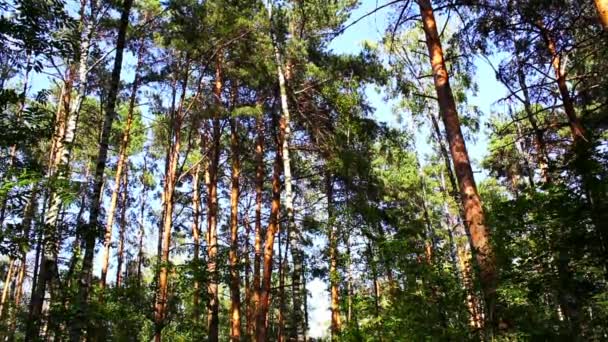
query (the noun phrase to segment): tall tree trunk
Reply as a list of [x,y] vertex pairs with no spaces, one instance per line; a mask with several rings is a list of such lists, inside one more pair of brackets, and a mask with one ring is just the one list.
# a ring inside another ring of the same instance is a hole
[[0,299],[0,323],[3,320],[7,302],[8,302],[11,285],[13,278],[13,273],[16,268],[15,258],[10,258],[8,268],[4,282],[2,293]]
[[182,83],[182,91],[178,108],[171,113],[170,128],[170,133],[171,141],[168,147],[169,149],[163,192],[163,212],[160,266],[158,277],[157,290],[155,309],[155,341],[160,342],[162,338],[162,330],[165,323],[168,295],[169,258],[171,246],[171,234],[173,222],[173,214],[175,198],[175,188],[177,183],[178,171],[178,166],[181,144],[181,132],[183,117],[183,111],[188,83],[190,62],[187,57],[186,63],[183,65],[184,75]]
[[[239,266],[238,243],[238,217],[239,191],[240,165],[239,154],[238,123],[235,117],[230,119],[231,135],[230,139],[231,145],[231,154],[232,168],[230,201],[231,205],[230,216],[230,250],[229,255],[230,267],[231,317],[231,332],[230,337],[232,341],[240,341],[241,331],[241,327],[240,308],[241,304],[240,297],[240,277]],[[233,102],[236,97],[233,93]],[[236,107],[235,102],[232,107]],[[234,92],[238,91],[235,88]]]
[[[104,181],[104,174],[107,161],[109,141],[112,124],[116,115],[115,108],[120,85],[120,80],[124,49],[126,45],[126,35],[129,23],[129,14],[134,0],[124,0],[117,36],[115,58],[108,93],[107,105],[105,109],[105,114],[100,138],[99,149],[96,162],[88,226],[83,234],[85,242],[85,251],[82,269],[80,299],[85,308],[88,302],[88,297],[92,280],[92,271],[95,248],[95,243],[98,235],[100,207],[102,200],[103,194],[102,190]],[[100,283],[103,291],[105,284],[105,278],[106,274],[102,270],[102,279]],[[118,179],[116,186],[118,189],[121,175],[117,175]],[[110,231],[110,239],[106,236],[105,242],[111,239],[111,229]],[[107,264],[104,270],[107,271]],[[108,217],[113,217],[113,213]]]
[[116,288],[119,288],[121,285],[123,277],[122,272],[122,268],[124,259],[124,255],[125,237],[127,226],[127,219],[126,215],[128,206],[128,167],[124,170],[123,181],[123,189],[121,195],[121,215],[119,227],[119,235],[117,255],[116,278]]
[[552,59],[551,64],[554,70],[556,78],[556,81],[564,109],[567,116],[570,127],[571,133],[573,137],[575,145],[581,144],[587,140],[585,136],[585,131],[580,121],[577,116],[571,96],[567,85],[566,72],[566,65],[562,63],[561,57],[558,51],[554,40],[550,33],[541,20],[536,24],[540,30],[548,50]]
[[243,218],[245,230],[245,247],[244,256],[245,270],[244,279],[246,320],[245,329],[246,339],[250,340],[254,339],[252,335],[254,322],[253,299],[253,294],[254,290],[251,283],[251,234],[252,232],[248,214],[250,207],[248,207],[245,211]]
[[[256,164],[255,187],[255,201],[254,254],[253,279],[252,284],[253,290],[252,309],[254,316],[257,311],[260,299],[261,288],[260,278],[262,258],[262,216],[263,190],[265,173],[264,160],[264,124],[263,113],[256,118],[256,125],[257,137],[255,147],[255,160]],[[252,340],[255,333],[256,324],[254,323],[251,332]]]
[[137,97],[137,93],[140,83],[141,77],[139,73],[143,64],[144,46],[143,40],[138,50],[138,61],[135,70],[135,75],[130,96],[126,122],[119,149],[119,154],[114,182],[114,188],[112,192],[107,218],[104,240],[104,251],[102,259],[102,263],[100,281],[100,300],[103,300],[103,294],[106,283],[107,271],[109,264],[109,259],[113,225],[120,189],[120,182],[123,176],[123,171],[128,161],[128,149],[130,141],[130,136],[133,123],[135,107]]
[[608,32],[608,0],[594,0],[595,4],[598,14],[600,21],[604,30]]
[[[285,74],[283,68],[283,63],[277,40],[273,30],[271,30],[271,38],[273,42],[279,87],[281,110],[280,126],[282,138],[282,144],[281,149],[283,168],[285,193],[284,200],[284,204],[287,214],[287,228],[291,249],[293,266],[292,275],[292,298],[293,306],[292,310],[290,338],[296,341],[302,341],[304,336],[303,325],[302,291],[301,286],[303,253],[301,249],[301,233],[295,222],[295,215],[293,201],[293,197],[291,163],[289,147],[291,139],[291,124],[290,113],[288,104],[287,89]],[[268,6],[269,17],[272,22],[272,3]]]
[[455,171],[458,182],[471,245],[474,251],[480,274],[480,280],[486,305],[488,328],[492,329],[495,324],[495,318],[497,274],[494,252],[489,239],[490,237],[489,230],[485,223],[485,216],[477,190],[465,142],[461,130],[455,102],[449,82],[449,77],[445,63],[443,52],[432,5],[430,0],[418,0],[427,45],[434,77],[434,81],[439,105],[447,135]]
[[142,286],[142,270],[144,259],[144,246],[145,226],[144,224],[145,220],[145,216],[147,197],[147,192],[148,188],[146,180],[146,175],[148,170],[147,163],[147,155],[144,155],[143,160],[143,167],[141,177],[142,186],[142,190],[140,194],[141,198],[139,214],[139,238],[138,253],[137,276],[137,282],[138,286]]
[[334,206],[333,185],[332,177],[331,173],[327,169],[325,176],[326,186],[328,226],[329,262],[329,275],[330,283],[331,305],[331,331],[332,341],[337,341],[340,335],[341,327],[340,305],[339,292],[340,276],[338,270],[338,261],[339,257],[338,244],[338,236]]
[[274,246],[274,240],[279,227],[278,217],[280,209],[281,180],[280,179],[282,160],[280,149],[281,142],[279,137],[277,144],[277,152],[275,158],[273,175],[272,180],[272,196],[271,209],[269,219],[269,224],[266,230],[266,235],[264,247],[263,272],[260,289],[259,302],[257,306],[256,321],[256,342],[267,342],[267,317],[270,301],[271,282]]
[[[200,163],[198,163],[192,172],[193,176],[192,185],[193,192],[192,197],[192,233],[193,242],[194,246],[193,251],[193,264],[197,269],[199,266],[200,244],[200,215],[201,208],[200,199],[200,174],[201,170]],[[199,322],[200,318],[200,311],[199,307],[200,299],[200,283],[198,279],[194,279],[193,300],[193,318],[195,322]]]
[[[32,303],[29,320],[30,326],[26,334],[26,340],[30,340],[38,336],[45,293],[47,285],[56,272],[56,259],[59,252],[59,239],[57,226],[61,209],[63,202],[59,192],[55,189],[51,189],[45,219],[44,250],[38,276],[37,286],[33,294]],[[67,115],[63,137],[59,140],[56,148],[55,161],[49,168],[57,173],[57,179],[64,180],[69,179],[69,162],[71,158],[73,144],[75,137],[77,124],[82,104],[87,92],[87,80],[89,72],[88,60],[90,47],[95,25],[92,18],[87,18],[84,14],[81,20],[82,31],[78,71],[78,85],[75,104],[69,108]],[[90,5],[91,14],[96,13],[97,9],[97,0],[91,0]],[[75,331],[81,325],[73,324]],[[83,12],[87,2],[83,2]]]
[[207,203],[208,209],[208,260],[207,269],[209,277],[208,290],[208,327],[208,342],[217,342],[219,338],[219,299],[218,286],[219,280],[217,266],[218,240],[217,223],[218,217],[218,171],[220,152],[221,127],[220,126],[220,112],[222,104],[221,98],[223,85],[222,61],[219,56],[216,61],[216,71],[214,85],[214,93],[217,109],[212,121],[212,136],[207,185],[208,189],[208,199]]

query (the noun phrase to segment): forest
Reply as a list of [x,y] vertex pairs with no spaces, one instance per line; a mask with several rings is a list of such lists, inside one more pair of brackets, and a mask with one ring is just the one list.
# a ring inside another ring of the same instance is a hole
[[0,0],[0,341],[379,341],[608,341],[608,0]]

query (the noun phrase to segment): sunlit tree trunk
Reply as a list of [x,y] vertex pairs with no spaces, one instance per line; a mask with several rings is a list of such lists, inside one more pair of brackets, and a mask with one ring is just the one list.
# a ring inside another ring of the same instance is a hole
[[[232,341],[240,341],[241,331],[241,327],[240,309],[241,305],[240,294],[240,280],[238,246],[238,216],[240,165],[238,129],[238,124],[237,119],[233,117],[230,121],[231,131],[230,141],[231,147],[231,158],[232,166],[230,202],[231,206],[230,213],[230,250],[229,254],[230,270],[231,314],[231,330],[230,337]],[[234,103],[237,95],[232,94]],[[234,88],[233,92],[236,93],[238,90]],[[233,107],[237,105],[233,103]]]
[[170,129],[170,133],[171,141],[168,147],[169,151],[163,191],[163,207],[162,236],[162,245],[158,278],[155,311],[155,341],[160,342],[162,334],[162,329],[165,323],[168,295],[169,258],[171,246],[171,234],[173,222],[173,214],[175,198],[175,188],[177,183],[178,173],[178,166],[181,144],[181,133],[183,117],[184,104],[187,90],[190,62],[187,57],[187,62],[182,66],[185,71],[182,83],[182,92],[177,110],[171,112]]
[[14,258],[10,258],[2,292],[0,299],[0,322],[3,320],[7,302],[8,302],[11,285],[13,278],[13,274],[16,269],[16,263]]
[[212,121],[212,132],[210,146],[210,160],[208,170],[208,178],[207,182],[208,199],[207,203],[208,209],[208,240],[207,249],[208,255],[207,266],[207,270],[209,278],[208,287],[208,312],[207,316],[208,324],[208,342],[217,342],[219,338],[219,299],[218,286],[219,280],[217,267],[218,239],[217,225],[218,217],[218,171],[220,152],[220,146],[221,132],[219,112],[222,106],[223,72],[222,60],[219,56],[216,61],[216,71],[213,92],[217,109]]
[[[252,285],[253,289],[252,310],[254,316],[257,311],[260,298],[261,285],[260,278],[262,258],[262,216],[263,190],[265,173],[264,160],[264,126],[263,113],[260,113],[256,119],[256,129],[257,137],[255,147],[255,161],[256,165],[255,178],[255,202],[254,255],[253,278]],[[254,317],[251,332],[252,340],[254,335],[256,326]]]
[[585,131],[575,111],[574,104],[567,85],[567,80],[566,65],[562,63],[562,58],[558,51],[554,40],[551,34],[544,25],[543,21],[538,21],[537,25],[541,32],[546,45],[551,57],[551,64],[554,70],[556,81],[564,109],[569,123],[572,136],[575,144],[581,144],[587,140]]
[[123,181],[123,189],[121,193],[121,215],[119,227],[119,235],[117,255],[116,278],[116,287],[118,288],[121,286],[123,277],[122,270],[123,263],[124,259],[124,255],[125,237],[127,226],[127,219],[126,215],[128,206],[128,167],[124,170]]
[[497,272],[494,252],[490,242],[489,230],[485,222],[485,216],[475,182],[465,142],[461,130],[455,102],[449,82],[449,77],[444,58],[443,52],[432,5],[430,0],[418,0],[431,64],[433,71],[434,81],[441,113],[446,131],[455,172],[457,177],[465,216],[471,244],[474,251],[480,274],[480,280],[486,305],[488,328],[493,329],[495,319]]
[[[110,135],[113,122],[116,116],[115,108],[120,87],[120,80],[124,50],[126,45],[126,35],[129,23],[129,14],[134,0],[124,0],[119,26],[117,34],[115,58],[108,93],[103,124],[99,144],[99,149],[96,162],[89,216],[89,221],[88,226],[83,233],[85,244],[85,252],[83,261],[81,281],[82,283],[80,296],[81,304],[86,306],[90,289],[92,278],[92,271],[95,248],[95,243],[98,235],[99,227],[99,217],[103,194],[102,190],[104,181],[104,173],[107,161]],[[100,283],[102,290],[105,285],[105,280],[107,268],[107,258],[103,258],[106,264],[105,269],[102,273],[102,279]],[[116,186],[118,189],[121,177],[118,173]],[[106,234],[105,242],[111,241],[111,227],[109,239]],[[113,213],[108,217],[113,217]]]
[[[191,232],[192,230],[193,248],[193,258],[192,263],[195,267],[199,267],[200,243],[200,217],[201,213],[200,192],[200,176],[201,168],[199,162],[193,169],[192,174],[193,179],[192,182],[192,225]],[[200,283],[198,279],[194,279],[193,300],[193,317],[195,322],[200,321],[200,310],[199,306],[200,300]]]
[[329,270],[331,305],[330,303],[331,313],[331,324],[330,328],[332,336],[332,341],[337,341],[340,335],[341,327],[340,304],[339,293],[340,275],[338,269],[338,261],[339,257],[338,244],[338,235],[336,223],[335,210],[334,206],[333,185],[332,176],[330,172],[326,170],[325,175],[327,203],[327,213],[328,219],[327,223],[329,252]]
[[600,21],[604,30],[608,32],[608,0],[594,0],[595,4],[598,14]]
[[[69,163],[72,153],[72,145],[75,139],[76,129],[81,107],[87,92],[87,79],[90,71],[88,63],[90,46],[95,26],[93,15],[97,10],[97,0],[91,0],[90,5],[90,16],[84,15],[86,2],[82,3],[83,8],[81,22],[82,31],[78,67],[78,84],[75,103],[71,104],[65,120],[65,127],[62,138],[57,141],[54,163],[49,166],[52,175],[56,174],[56,180],[67,181],[69,177]],[[39,332],[44,296],[49,282],[56,272],[56,259],[59,252],[59,239],[57,227],[59,216],[63,202],[61,194],[55,189],[51,189],[45,219],[44,250],[38,276],[37,286],[33,293],[32,305],[28,322],[30,326],[26,335],[26,340],[32,340]],[[73,323],[73,331],[79,331],[81,325]],[[67,82],[70,82],[71,72]]]
[[277,152],[275,158],[273,175],[272,180],[272,199],[269,220],[269,224],[266,230],[266,235],[264,247],[263,267],[263,272],[260,289],[259,302],[257,306],[256,319],[256,342],[264,342],[268,341],[267,336],[267,317],[270,301],[271,282],[274,246],[274,242],[279,223],[278,218],[280,207],[281,182],[280,178],[282,161],[280,150],[281,143],[279,138],[277,144]]
[[114,182],[114,188],[111,195],[110,204],[108,211],[104,239],[104,250],[102,260],[100,283],[100,299],[103,299],[103,293],[106,283],[107,272],[109,265],[109,259],[113,225],[120,189],[120,181],[123,176],[123,171],[128,161],[128,149],[130,141],[130,136],[133,123],[136,100],[141,77],[139,74],[143,63],[144,45],[142,41],[138,51],[138,61],[135,70],[135,76],[132,87],[130,96],[126,122],[119,149],[119,154]]

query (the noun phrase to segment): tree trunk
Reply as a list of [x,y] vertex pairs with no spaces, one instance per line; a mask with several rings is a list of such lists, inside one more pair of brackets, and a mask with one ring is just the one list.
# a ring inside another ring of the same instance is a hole
[[[192,185],[193,192],[192,199],[192,229],[191,227],[194,247],[193,252],[193,258],[192,263],[196,269],[199,267],[200,244],[200,213],[201,209],[200,198],[200,174],[201,170],[200,163],[198,163],[192,172],[193,176]],[[194,281],[193,298],[193,318],[195,322],[199,322],[200,318],[200,312],[199,308],[200,298],[200,282],[196,277]]]
[[148,168],[147,165],[147,157],[145,154],[143,157],[143,168],[141,178],[142,185],[142,189],[140,194],[141,198],[139,218],[139,237],[138,254],[137,277],[137,285],[142,287],[142,268],[144,260],[144,245],[145,227],[144,223],[145,219],[145,214],[147,198],[147,191],[148,189],[146,181],[146,176]]
[[338,234],[336,224],[335,209],[334,211],[333,185],[332,176],[329,171],[326,171],[325,178],[326,184],[328,227],[329,261],[329,275],[330,283],[331,305],[331,331],[332,341],[337,341],[340,335],[341,327],[340,305],[339,292],[340,276],[338,270],[338,261],[339,257],[338,244]]
[[600,21],[604,30],[608,32],[608,0],[594,0],[595,4],[598,14]]
[[[69,179],[69,162],[71,158],[73,144],[75,137],[77,124],[82,104],[87,92],[87,80],[89,72],[88,61],[89,52],[95,24],[92,19],[82,16],[81,21],[82,29],[78,75],[79,82],[75,105],[70,107],[65,120],[65,126],[63,137],[58,140],[53,164],[49,166],[50,174],[57,172],[57,179],[64,180]],[[33,295],[29,321],[31,325],[26,334],[26,340],[30,340],[38,336],[45,293],[48,283],[55,273],[59,239],[57,226],[63,201],[58,191],[51,189],[45,219],[44,249],[36,288]],[[91,13],[95,13],[97,9],[96,0],[92,0],[90,4]],[[79,329],[80,324],[73,324],[74,331]],[[83,9],[87,4],[83,2]],[[67,82],[71,82],[70,75]]]
[[[290,339],[297,341],[303,340],[304,333],[303,324],[302,291],[301,285],[302,271],[303,253],[301,249],[301,233],[295,222],[295,215],[293,202],[292,177],[291,163],[289,147],[291,139],[291,122],[288,101],[286,79],[283,67],[283,63],[276,36],[271,26],[271,38],[273,45],[278,78],[281,109],[281,113],[280,126],[282,138],[282,144],[281,149],[283,168],[285,193],[284,200],[284,204],[287,214],[287,228],[291,249],[293,266],[292,275],[292,300],[293,304],[291,322]],[[272,4],[268,4],[268,13],[269,19],[272,24]]]
[[219,56],[216,61],[216,72],[214,84],[214,93],[217,109],[212,121],[212,136],[207,185],[208,195],[208,244],[207,248],[208,254],[208,260],[207,269],[209,277],[208,290],[208,296],[209,300],[208,307],[208,342],[217,342],[219,338],[219,297],[218,289],[219,277],[217,269],[218,237],[217,227],[218,203],[218,171],[220,152],[221,132],[219,112],[222,105],[221,95],[223,86],[222,62]]
[[[100,138],[99,149],[96,163],[88,226],[83,234],[85,242],[85,251],[82,268],[80,300],[82,305],[87,305],[92,278],[92,271],[95,248],[95,243],[98,235],[100,207],[102,200],[103,194],[102,190],[104,181],[104,173],[107,161],[108,149],[112,124],[116,115],[115,110],[117,98],[119,92],[123,55],[126,44],[126,37],[129,21],[129,14],[134,0],[124,0],[117,36],[115,58],[110,83],[110,87],[108,91],[108,98],[106,103],[105,114]],[[103,289],[105,285],[105,280],[107,268],[107,257],[104,256],[105,268],[102,272],[102,279],[100,283],[102,290],[100,296],[103,296]],[[107,244],[111,239],[111,222],[110,224],[110,237],[108,237],[107,230],[104,245],[104,253],[108,250]],[[121,174],[117,174],[118,180],[115,187],[119,188]],[[109,221],[113,219],[113,209],[109,217]]]
[[263,272],[260,289],[259,302],[257,306],[256,323],[256,342],[267,342],[267,317],[270,301],[271,282],[274,246],[274,240],[279,226],[278,218],[280,207],[281,182],[280,177],[282,161],[280,150],[280,139],[278,139],[277,148],[277,152],[275,158],[272,182],[272,197],[271,208],[268,227],[267,227],[264,247]]
[[541,31],[543,38],[551,56],[551,64],[554,70],[556,78],[556,81],[564,108],[565,113],[566,113],[575,145],[581,144],[587,140],[585,136],[585,131],[577,116],[571,96],[567,85],[566,72],[566,65],[562,64],[562,60],[555,44],[555,42],[549,31],[545,27],[543,22],[539,21],[537,25]]
[[485,223],[485,216],[477,190],[465,142],[460,128],[460,124],[452,91],[450,87],[448,74],[431,2],[430,0],[418,0],[429,54],[434,76],[434,81],[441,113],[446,131],[459,188],[471,244],[474,251],[480,274],[480,280],[486,304],[487,313],[486,317],[490,330],[494,326],[496,317],[494,316],[496,295],[497,272],[494,253],[489,239],[490,237],[489,230]]
[[139,87],[141,77],[139,72],[143,64],[144,45],[142,41],[138,51],[138,60],[135,71],[135,76],[132,87],[127,115],[127,119],[123,133],[119,149],[119,154],[114,182],[115,186],[112,192],[107,218],[104,240],[104,252],[103,254],[100,281],[100,300],[103,300],[103,294],[106,283],[107,270],[109,265],[109,260],[112,232],[116,207],[118,202],[118,197],[120,190],[120,183],[125,166],[128,162],[128,149],[130,141],[130,137],[137,96],[137,92]]
[[[230,201],[231,205],[230,216],[230,250],[229,255],[230,267],[231,317],[231,340],[236,342],[240,341],[241,331],[241,327],[240,308],[241,304],[240,297],[240,277],[239,266],[238,243],[238,217],[239,191],[240,165],[239,154],[238,123],[235,117],[230,119],[231,135],[230,139],[231,145],[231,154],[232,168]],[[233,94],[234,99],[237,94]],[[237,105],[233,103],[234,108]]]
[[8,268],[5,279],[1,297],[0,298],[0,322],[2,322],[4,315],[5,308],[8,301],[9,291],[13,278],[13,273],[15,270],[16,266],[14,258],[10,258]]
[[[253,289],[252,310],[254,314],[257,312],[260,299],[260,278],[262,258],[262,215],[263,193],[265,167],[264,166],[264,126],[263,113],[256,118],[256,126],[257,136],[255,148],[256,176],[255,174],[255,193],[256,191],[255,202],[254,253],[254,259],[253,278],[252,285]],[[255,333],[256,324],[254,323],[251,332],[252,340]]]
[[124,258],[125,235],[127,227],[127,220],[126,216],[128,205],[128,165],[124,172],[123,181],[123,189],[121,195],[121,214],[119,236],[119,243],[117,253],[116,282],[115,287],[118,288],[120,287],[123,279],[122,273],[122,269]]
[[155,309],[155,341],[160,342],[165,321],[168,296],[168,286],[169,260],[175,196],[175,190],[178,174],[178,166],[181,143],[181,132],[183,117],[183,108],[187,90],[190,63],[188,59],[183,67],[185,71],[182,83],[182,92],[178,108],[170,114],[172,115],[170,122],[171,126],[170,133],[171,141],[169,149],[163,192],[163,210],[162,233],[160,267],[158,278],[156,302]]

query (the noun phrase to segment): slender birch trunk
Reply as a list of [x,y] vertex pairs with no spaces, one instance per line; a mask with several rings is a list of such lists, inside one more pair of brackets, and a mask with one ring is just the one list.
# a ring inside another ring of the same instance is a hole
[[[271,27],[271,39],[273,43],[279,88],[281,111],[280,127],[282,136],[282,146],[281,144],[285,194],[284,199],[284,204],[287,214],[287,229],[291,246],[291,250],[293,262],[292,279],[292,298],[293,304],[291,322],[292,328],[290,332],[290,338],[296,341],[303,340],[304,333],[303,324],[302,291],[301,283],[302,279],[302,265],[303,253],[301,249],[301,233],[295,222],[295,215],[293,202],[292,175],[289,146],[291,139],[291,124],[290,113],[288,103],[286,79],[283,67],[283,63],[277,40],[273,30]],[[268,4],[268,13],[269,19],[272,23],[272,4]]]

